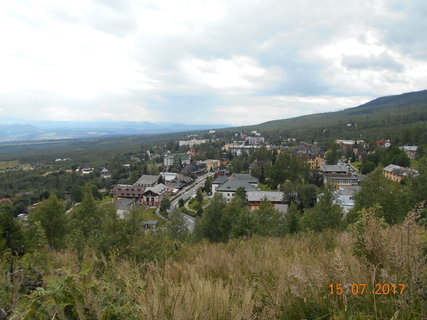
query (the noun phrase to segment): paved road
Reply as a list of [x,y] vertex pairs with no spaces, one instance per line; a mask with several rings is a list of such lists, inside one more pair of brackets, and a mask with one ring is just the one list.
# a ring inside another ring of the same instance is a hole
[[[206,178],[213,175],[213,173],[207,173],[197,178],[194,184],[187,190],[185,190],[185,189],[180,192],[178,197],[171,203],[171,208],[168,210],[171,211],[176,208],[179,207],[179,200],[182,199],[186,201],[197,193],[197,190],[204,185]],[[182,213],[183,216],[190,231],[193,231],[196,221],[197,220],[193,217],[184,213]]]

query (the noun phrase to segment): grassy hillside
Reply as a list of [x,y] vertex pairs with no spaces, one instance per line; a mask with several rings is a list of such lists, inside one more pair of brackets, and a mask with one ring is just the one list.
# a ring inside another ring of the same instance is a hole
[[[402,224],[384,229],[374,218],[367,219],[358,227],[364,229],[363,233],[334,232],[300,234],[279,238],[268,238],[236,239],[224,244],[182,244],[176,241],[174,258],[141,264],[128,260],[120,260],[114,257],[98,257],[89,251],[81,261],[71,251],[51,252],[46,259],[40,253],[22,260],[14,279],[4,276],[0,278],[0,297],[4,307],[12,309],[13,319],[199,319],[207,320],[224,319],[420,319],[426,316],[425,267],[424,263],[426,239],[425,229],[415,223],[415,217],[411,216]],[[401,285],[393,292],[388,292],[386,284],[405,284],[404,290]],[[28,289],[33,277],[42,286],[34,290]],[[4,259],[0,266],[3,276],[10,266]],[[342,294],[337,294],[337,284],[344,289]],[[149,234],[139,241],[149,241]],[[362,293],[362,284],[366,284],[366,290]],[[27,293],[17,288],[27,288]],[[31,268],[26,267],[25,261],[30,264]],[[331,294],[331,283],[334,289]]]

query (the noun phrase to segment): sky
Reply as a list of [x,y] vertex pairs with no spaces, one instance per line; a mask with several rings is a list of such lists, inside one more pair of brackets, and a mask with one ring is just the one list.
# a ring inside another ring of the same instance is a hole
[[104,120],[166,122],[193,124],[225,123],[235,125],[253,124],[307,114],[338,110],[359,105],[380,96],[427,89],[427,1],[423,0],[298,0],[238,0],[234,1],[210,0],[146,0],[142,1],[114,0],[19,0],[0,1],[0,119],[17,118],[25,120],[86,121]]

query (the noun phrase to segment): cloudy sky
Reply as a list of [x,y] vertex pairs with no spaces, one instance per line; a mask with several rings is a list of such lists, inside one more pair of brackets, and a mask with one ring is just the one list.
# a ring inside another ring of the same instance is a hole
[[112,0],[77,0],[69,1],[47,0],[4,0],[0,4],[0,118],[19,118],[28,120],[122,120],[164,122],[250,124],[305,114],[336,110],[358,105],[379,96],[427,89],[427,1],[423,0],[298,0],[238,0],[234,1],[208,0],[146,0],[142,1]]

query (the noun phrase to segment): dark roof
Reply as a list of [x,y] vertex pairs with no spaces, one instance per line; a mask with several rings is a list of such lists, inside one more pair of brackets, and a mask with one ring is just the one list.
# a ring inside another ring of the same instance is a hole
[[321,169],[324,173],[333,172],[349,172],[349,170],[347,166],[345,165],[321,165]]
[[248,181],[236,179],[235,177],[230,177],[226,182],[219,186],[216,190],[219,191],[227,192],[227,191],[231,192],[235,192],[239,187],[243,187],[247,191],[255,191],[258,189],[257,188],[250,184]]
[[250,183],[254,183],[258,184],[259,182],[259,180],[258,179],[254,177],[249,174],[233,174],[232,177],[233,177],[237,180],[244,181],[246,181]]
[[148,220],[143,222],[145,226],[146,225],[157,225],[159,222],[159,220]]
[[229,177],[221,175],[217,177],[212,183],[213,184],[221,184],[225,182],[229,179]]
[[148,192],[151,192],[160,195],[166,192],[167,191],[167,187],[163,184],[159,184],[153,187],[147,187],[144,192],[144,194]]
[[159,176],[157,175],[144,175],[139,178],[139,180],[134,184],[137,185],[148,185],[150,186],[158,182]]
[[132,205],[133,201],[132,199],[119,199],[114,202],[114,204],[118,210],[128,210],[131,205]]

